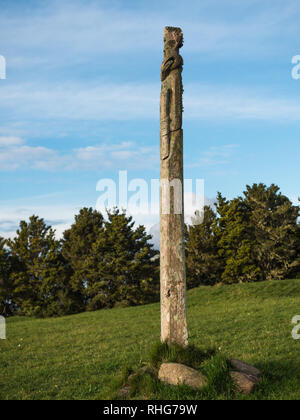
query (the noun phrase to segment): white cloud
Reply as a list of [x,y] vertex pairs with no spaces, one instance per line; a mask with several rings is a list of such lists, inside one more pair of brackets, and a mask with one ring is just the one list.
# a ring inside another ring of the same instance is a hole
[[203,152],[199,160],[195,163],[188,164],[187,167],[202,167],[223,165],[229,163],[230,159],[239,145],[235,144],[228,144],[230,145],[214,146],[210,147],[209,149]]
[[14,170],[20,168],[24,168],[24,169],[28,167],[36,169],[49,169],[56,165],[56,161],[59,161],[59,157],[56,151],[43,147],[32,147],[25,145],[20,144],[20,146],[8,144],[6,147],[0,148],[0,170]]
[[31,206],[22,206],[22,208],[16,208],[15,206],[5,205],[2,204],[0,210],[0,235],[6,238],[11,238],[15,236],[16,229],[17,229],[21,220],[27,220],[34,214],[45,219],[46,223],[51,225],[56,231],[57,237],[61,237],[64,230],[70,226],[74,219],[74,215],[78,213],[80,207],[76,206],[65,205]]
[[244,87],[232,86],[213,86],[196,84],[192,85],[188,84],[185,88],[184,102],[185,112],[185,116],[190,119],[215,119],[238,120],[255,120],[280,122],[293,121],[300,121],[300,104],[297,97],[286,98],[275,95],[259,87],[250,89],[245,89]]
[[[0,109],[3,113],[12,112],[16,121],[33,120],[39,121],[52,120],[61,121],[65,120],[100,121],[118,121],[152,119],[159,120],[159,83],[155,84],[109,84],[105,83],[101,84],[79,83],[73,83],[52,85],[26,84],[6,86],[1,87],[1,100]],[[214,119],[239,120],[254,120],[282,122],[300,121],[300,103],[297,97],[284,98],[259,87],[250,89],[236,86],[217,86],[194,84],[186,84],[184,94],[184,119],[210,120]]]
[[[52,228],[56,230],[56,237],[61,238],[64,231],[69,228],[74,221],[74,216],[79,213],[79,210],[84,206],[70,205],[57,205],[37,206],[23,205],[22,208],[16,208],[16,206],[7,204],[5,205],[1,204],[0,211],[0,236],[7,238],[13,238],[21,220],[28,221],[29,217],[34,214],[44,219],[47,224],[52,226]],[[158,223],[158,215],[136,215],[134,218],[136,225],[143,224],[148,232],[150,231],[152,226]],[[155,243],[157,243],[157,237],[156,239]]]
[[300,204],[300,199],[299,201],[300,195],[300,194],[298,195],[293,195],[289,197],[291,201],[293,204],[294,205],[299,206]]
[[[115,55],[120,52],[127,53],[131,51],[152,52],[161,50],[162,31],[167,22],[172,21],[172,25],[182,27],[187,41],[185,47],[186,52],[201,52],[215,57],[216,54],[229,55],[237,52],[244,55],[274,52],[284,37],[295,38],[298,34],[297,26],[299,10],[291,1],[285,0],[284,4],[272,5],[272,9],[258,2],[248,1],[227,1],[223,3],[209,1],[189,2],[189,7],[184,7],[180,4],[161,3],[159,9],[127,8],[123,5],[106,7],[103,2],[77,1],[46,2],[43,6],[33,8],[29,13],[21,13],[13,7],[10,13],[9,8],[0,16],[0,26],[5,38],[6,49],[12,52],[9,61],[10,65],[24,69],[24,66],[33,68],[38,64],[46,64],[52,68],[58,65],[65,65],[66,60],[74,64],[109,55]],[[277,45],[271,43],[272,37],[277,37]],[[288,31],[283,31],[284,24],[288,27]]]
[[28,146],[20,139],[19,145],[5,141],[0,150],[0,170],[16,170],[20,168],[26,169],[28,168],[40,170],[103,170],[111,168],[135,169],[139,168],[148,169],[153,169],[157,164],[158,148],[140,146],[132,142],[122,142],[118,144],[100,144],[76,149],[72,149],[68,152],[62,153],[56,150],[39,146]]
[[0,136],[0,147],[5,147],[10,146],[19,145],[23,143],[23,141],[20,137],[10,136]]
[[70,165],[70,168],[92,169],[102,168],[106,169],[116,167],[123,169],[135,168],[152,169],[157,166],[158,158],[158,147],[150,147],[140,146],[133,142],[122,142],[119,144],[102,144],[80,148],[74,150],[74,156]]
[[1,101],[0,108],[5,113],[9,109],[18,120],[30,119],[41,120],[49,119],[92,120],[100,121],[105,120],[126,120],[146,118],[158,118],[159,110],[158,105],[159,91],[160,87],[159,84],[116,84],[102,83],[92,84],[87,81],[83,83],[65,83],[53,85],[50,84],[46,85],[36,83],[8,85],[1,86]]

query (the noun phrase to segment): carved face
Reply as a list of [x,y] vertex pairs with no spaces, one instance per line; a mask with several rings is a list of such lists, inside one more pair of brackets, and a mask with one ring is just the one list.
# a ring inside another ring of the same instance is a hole
[[182,32],[180,28],[166,27],[165,30],[164,37],[165,49],[178,49],[182,47],[183,43],[183,36]]
[[181,31],[181,30],[179,31],[173,31],[170,33],[170,37],[169,44],[173,44],[171,45],[176,48],[181,48],[183,44],[183,35]]

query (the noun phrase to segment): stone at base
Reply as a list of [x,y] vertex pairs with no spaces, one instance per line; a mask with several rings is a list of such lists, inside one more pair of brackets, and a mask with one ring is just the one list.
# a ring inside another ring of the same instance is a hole
[[190,387],[195,390],[201,389],[207,384],[207,380],[205,376],[198,371],[185,365],[177,363],[163,363],[159,369],[158,378],[163,382],[165,382],[171,385],[175,385],[184,384]]
[[234,359],[230,359],[230,362],[234,369],[238,371],[246,374],[249,375],[257,376],[257,377],[261,375],[261,372],[256,368],[240,360]]
[[246,395],[251,393],[256,385],[260,383],[261,382],[259,378],[253,375],[248,375],[242,372],[232,371],[230,371],[230,375],[234,382],[238,390],[239,391]]

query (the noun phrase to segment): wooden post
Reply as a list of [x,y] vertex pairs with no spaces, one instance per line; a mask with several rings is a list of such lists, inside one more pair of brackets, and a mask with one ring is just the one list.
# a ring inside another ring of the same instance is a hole
[[160,271],[161,293],[161,340],[185,346],[188,344],[188,339],[186,313],[186,285],[185,262],[184,233],[183,184],[183,163],[182,96],[183,89],[181,77],[183,62],[178,50],[183,46],[183,35],[180,28],[166,27],[164,31],[164,58],[161,68],[160,126],[160,176],[161,180],[160,203]]

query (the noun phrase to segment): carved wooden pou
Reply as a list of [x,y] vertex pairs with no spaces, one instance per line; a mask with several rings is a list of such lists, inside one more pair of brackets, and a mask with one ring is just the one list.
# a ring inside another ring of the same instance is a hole
[[161,181],[160,204],[160,271],[161,293],[161,340],[185,346],[188,344],[188,339],[186,313],[186,285],[185,262],[184,233],[183,188],[183,163],[182,96],[183,90],[181,77],[183,62],[178,50],[183,46],[183,35],[180,28],[166,27],[164,31],[164,57],[161,69],[160,125],[160,175]]

